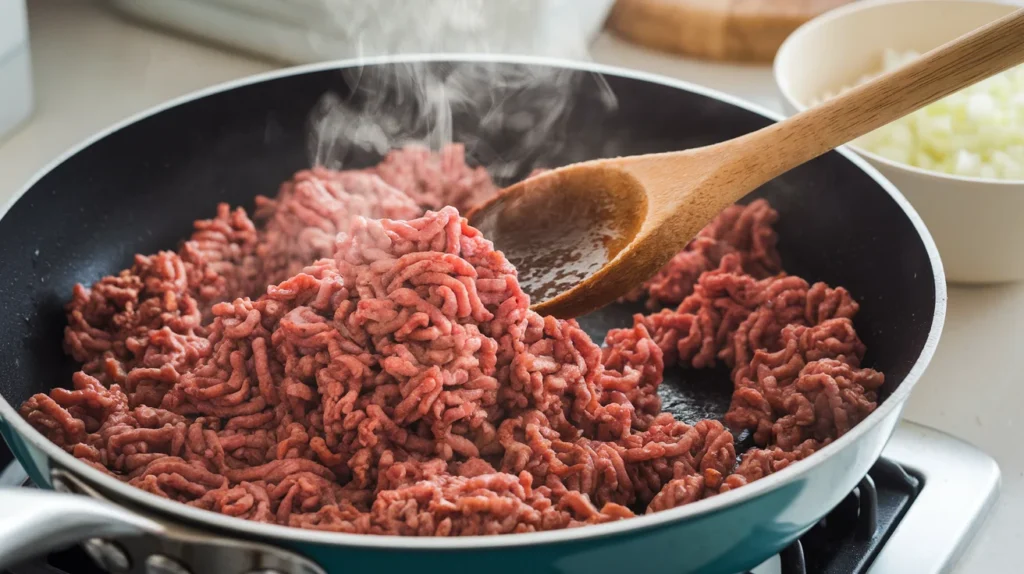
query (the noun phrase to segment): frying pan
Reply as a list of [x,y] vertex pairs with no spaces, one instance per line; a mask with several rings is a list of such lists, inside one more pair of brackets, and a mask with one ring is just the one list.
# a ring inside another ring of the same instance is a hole
[[[352,86],[343,70],[388,72],[413,62],[445,70],[485,61],[505,71],[569,70],[583,78],[572,85],[562,138],[543,138],[512,177],[525,175],[533,165],[554,166],[582,159],[680,149],[722,141],[765,126],[778,117],[741,101],[691,84],[604,66],[531,58],[412,56],[306,66],[246,79],[181,98],[122,123],[85,142],[49,166],[8,205],[0,223],[0,430],[39,489],[0,489],[0,566],[60,546],[87,540],[86,548],[114,571],[240,573],[259,570],[302,573],[378,571],[599,572],[738,572],[755,566],[798,538],[849,493],[878,457],[895,427],[906,399],[936,349],[946,306],[944,275],[935,245],[917,214],[897,190],[867,164],[845,150],[833,151],[759,189],[751,197],[766,197],[779,212],[779,246],[787,272],[847,287],[862,304],[855,325],[869,351],[864,364],[886,373],[880,408],[844,436],[813,456],[748,486],[671,510],[612,523],[553,532],[447,539],[406,538],[317,532],[249,522],[185,506],[132,488],[85,465],[43,438],[14,409],[29,396],[68,383],[75,366],[62,351],[63,307],[75,282],[89,283],[130,265],[132,255],[174,247],[190,230],[192,220],[212,214],[218,201],[250,207],[255,194],[274,194],[280,182],[307,165],[308,115],[324,93],[351,94]],[[724,415],[731,390],[727,371],[668,371],[663,389],[664,407],[686,421]],[[452,129],[456,140],[476,137],[473,151],[482,164],[503,159],[522,142],[509,133],[482,130],[479,116],[455,114]],[[583,318],[581,323],[597,341],[609,327],[628,325],[633,308],[617,304]],[[600,76],[617,99],[617,108],[602,104]],[[366,153],[349,158],[349,166],[368,165],[378,158]],[[749,446],[740,435],[739,450]]]

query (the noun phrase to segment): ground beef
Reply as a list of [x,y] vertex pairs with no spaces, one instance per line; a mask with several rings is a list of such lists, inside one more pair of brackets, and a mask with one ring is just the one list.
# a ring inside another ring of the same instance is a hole
[[[258,239],[255,227],[242,209],[231,210],[222,204],[215,219],[196,221],[194,235],[175,252],[166,251],[150,256],[136,255],[134,265],[116,276],[105,277],[90,288],[76,284],[68,308],[68,325],[65,331],[65,347],[75,360],[83,363],[83,371],[107,383],[126,384],[132,393],[140,383],[147,390],[157,379],[169,383],[174,374],[186,371],[209,346],[205,338],[204,316],[208,317],[212,304],[251,288],[259,280],[260,266],[255,254]],[[152,376],[129,378],[128,374],[138,367]]]
[[790,324],[783,329],[779,352],[757,349],[751,362],[735,371],[733,401],[725,420],[734,428],[747,428],[755,431],[754,438],[759,445],[774,444],[788,451],[808,439],[823,441],[843,434],[875,409],[878,391],[884,380],[880,372],[856,367],[863,352],[863,346],[857,339],[849,318],[836,318],[812,327]]
[[724,256],[717,269],[702,274],[695,285],[693,292],[674,309],[665,309],[649,315],[635,315],[634,324],[645,326],[670,362],[686,362],[697,368],[713,366],[720,360],[731,368],[749,362],[755,349],[777,349],[783,329],[789,324],[816,325],[830,318],[852,318],[860,307],[842,287],[834,289],[821,282],[811,285],[797,276],[780,275],[759,280],[744,272],[738,253]]
[[255,290],[236,291],[235,295],[261,296],[267,285],[275,284],[295,275],[312,262],[331,255],[334,250],[337,234],[348,231],[348,226],[355,215],[374,218],[411,219],[423,212],[409,196],[396,189],[374,174],[354,171],[335,171],[320,167],[298,173],[289,181],[282,185],[276,198],[257,197],[255,219],[263,224],[256,253],[262,265],[261,281]]
[[382,162],[372,170],[390,185],[402,191],[423,209],[437,210],[445,206],[453,206],[463,213],[467,213],[470,208],[493,196],[498,191],[485,168],[468,166],[465,159],[465,149],[461,143],[444,147],[438,154],[420,146],[409,146],[389,152]]
[[726,254],[738,254],[741,269],[755,278],[766,278],[781,271],[781,259],[776,249],[777,235],[771,226],[778,220],[778,214],[764,199],[758,199],[747,205],[737,205],[727,208],[679,253],[675,256],[652,278],[622,299],[632,301],[646,298],[648,308],[654,310],[667,306],[676,306],[692,293],[699,278],[704,272],[715,269]]
[[[465,209],[496,191],[484,169],[466,167],[461,147],[434,153],[414,147],[393,152],[375,169],[352,171],[311,170],[297,173],[273,199],[259,198],[255,226],[242,211],[221,206],[215,219],[196,222],[194,235],[176,251],[137,257],[132,268],[72,292],[65,346],[83,368],[72,377],[72,387],[33,396],[20,409],[28,422],[74,456],[136,487],[192,506],[255,521],[341,532],[430,536],[501,534],[582,526],[671,508],[742,486],[800,460],[846,432],[875,408],[883,374],[859,366],[865,352],[851,322],[859,307],[845,290],[781,274],[772,225],[778,215],[763,201],[727,210],[643,289],[653,309],[670,302],[673,307],[634,317],[634,325],[609,332],[601,348],[575,322],[537,315],[518,284],[516,269],[449,204]],[[707,368],[721,362],[732,369],[733,403],[724,420],[681,421],[662,411],[658,391],[666,367]],[[738,456],[731,430],[752,432],[757,447]]]

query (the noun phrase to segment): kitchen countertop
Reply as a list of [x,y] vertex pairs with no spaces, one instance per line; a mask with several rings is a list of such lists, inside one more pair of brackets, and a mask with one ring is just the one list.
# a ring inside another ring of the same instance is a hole
[[[113,15],[92,2],[81,0],[30,0],[29,5],[31,46],[37,105],[33,116],[19,129],[0,142],[0,202],[5,202],[36,172],[69,147],[103,127],[173,97],[214,84],[280,67],[279,65],[140,26]],[[906,418],[947,432],[977,445],[997,459],[1004,477],[999,502],[953,572],[1007,572],[1020,570],[1019,550],[1024,544],[1024,532],[1017,513],[1024,511],[1024,451],[1013,432],[1021,429],[1022,394],[1018,385],[1024,384],[1024,364],[1009,360],[1024,351],[1024,283],[985,287],[950,287],[946,327],[933,361],[911,397],[905,411]],[[779,111],[769,67],[715,65],[670,57],[635,48],[604,34],[592,45],[592,56],[597,62],[628,67],[685,79],[729,92]]]

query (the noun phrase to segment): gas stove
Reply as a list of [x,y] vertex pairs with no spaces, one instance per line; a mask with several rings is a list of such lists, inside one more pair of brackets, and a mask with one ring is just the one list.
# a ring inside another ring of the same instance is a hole
[[938,574],[949,570],[962,553],[996,499],[1000,480],[1000,470],[992,458],[975,447],[934,429],[903,421],[884,450],[882,456],[860,483],[840,504],[798,541],[748,574]]
[[[904,421],[900,425],[880,458],[856,488],[834,509],[798,541],[747,574],[938,574],[949,569],[963,551],[997,496],[1000,472],[994,460],[978,449],[939,431]],[[99,574],[103,572],[82,548],[75,547],[16,567],[5,574]],[[0,486],[23,485],[28,478],[14,461],[0,475]],[[0,465],[12,459],[0,441]]]

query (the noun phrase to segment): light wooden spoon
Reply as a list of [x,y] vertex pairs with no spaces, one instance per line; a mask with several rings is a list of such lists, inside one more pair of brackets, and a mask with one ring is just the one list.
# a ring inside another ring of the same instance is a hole
[[577,316],[612,302],[652,276],[722,210],[770,180],[822,154],[965,87],[1024,62],[1024,10],[1020,10],[934,50],[904,66],[783,121],[738,138],[710,146],[683,151],[589,161],[547,172],[506,188],[495,198],[469,213],[470,222],[484,233],[518,270],[520,282],[537,312],[564,318]]

